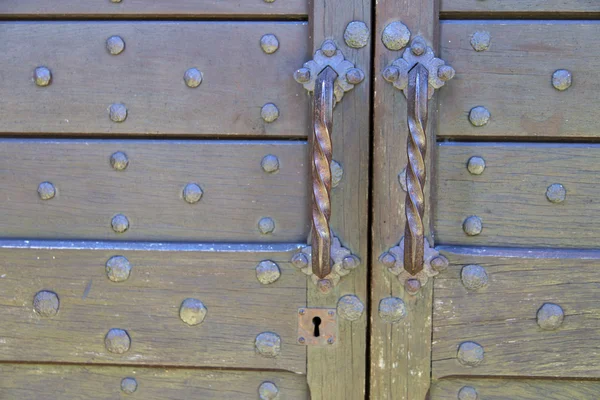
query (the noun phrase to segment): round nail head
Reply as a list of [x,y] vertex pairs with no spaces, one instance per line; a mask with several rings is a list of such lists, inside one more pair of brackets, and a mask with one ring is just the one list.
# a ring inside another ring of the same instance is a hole
[[190,326],[195,326],[201,324],[204,320],[207,313],[207,309],[201,301],[197,299],[192,298],[188,298],[181,303],[179,312],[180,318],[183,322]]
[[49,200],[55,197],[56,191],[55,187],[54,186],[51,182],[45,182],[39,183],[37,191],[40,199],[43,200]]
[[108,51],[111,55],[117,55],[122,53],[125,48],[125,43],[123,39],[121,37],[117,36],[110,36],[106,41],[106,47]]
[[566,90],[571,86],[572,82],[572,74],[567,70],[561,69],[554,72],[552,78],[552,83],[554,88],[560,91]]
[[279,111],[276,105],[272,103],[267,103],[262,107],[261,112],[261,116],[264,121],[268,123],[271,123],[277,120],[279,116]]
[[483,158],[476,156],[469,158],[467,165],[467,168],[470,174],[475,175],[481,175],[484,171],[486,166],[485,161]]
[[356,321],[360,319],[364,313],[365,307],[363,303],[357,296],[353,295],[345,295],[338,300],[337,307],[337,313],[343,318],[349,321]]
[[389,297],[380,300],[378,310],[380,318],[384,321],[388,323],[395,323],[400,321],[405,317],[407,312],[405,303],[402,299],[395,297]]
[[272,54],[276,52],[278,50],[279,46],[279,42],[276,36],[272,34],[266,34],[264,35],[263,35],[260,41],[260,45],[263,51],[267,54]]
[[337,48],[337,47],[333,41],[329,40],[328,40],[323,43],[321,50],[323,54],[327,57],[331,57],[336,54]]
[[37,67],[34,72],[34,80],[37,86],[43,87],[48,86],[51,82],[52,76],[51,72],[47,67],[41,66],[42,67]]
[[476,291],[487,286],[489,279],[486,270],[481,265],[467,265],[461,269],[461,280],[465,288],[470,291]]
[[463,365],[473,367],[479,365],[483,361],[484,357],[484,350],[482,346],[474,342],[469,341],[461,343],[458,349],[457,356],[458,361]]
[[558,183],[554,183],[547,188],[546,195],[547,199],[551,202],[557,204],[561,203],[565,201],[567,192],[566,189],[563,185]]
[[258,226],[259,232],[264,235],[272,234],[275,228],[275,223],[273,219],[269,217],[265,217],[259,220]]
[[471,124],[476,127],[481,127],[485,125],[490,121],[491,115],[489,111],[485,107],[481,106],[476,106],[470,110],[468,118]]
[[33,303],[33,308],[37,314],[43,317],[52,317],[56,315],[59,311],[60,303],[59,299],[56,293],[49,291],[44,290],[39,292],[34,296]]
[[127,155],[123,152],[118,151],[118,152],[113,153],[110,158],[110,163],[113,169],[117,170],[118,171],[122,171],[126,169],[129,163]]
[[564,311],[559,305],[551,303],[545,303],[537,312],[537,323],[540,328],[544,330],[555,330],[559,328],[562,324],[564,319]]
[[459,391],[458,396],[458,400],[478,400],[478,394],[475,388],[468,386],[463,386]]
[[358,68],[352,68],[346,72],[346,80],[351,84],[355,85],[361,83],[364,79],[364,73]]
[[196,88],[202,83],[203,77],[203,76],[200,70],[196,68],[189,68],[184,74],[184,81],[186,85],[187,86],[191,88]]
[[482,224],[482,220],[477,216],[470,216],[464,220],[463,225],[463,231],[469,236],[476,236],[481,233],[483,228]]
[[183,200],[190,204],[195,204],[199,202],[203,196],[203,192],[201,188],[198,184],[194,183],[188,183],[183,190]]
[[270,260],[263,260],[257,265],[256,270],[256,275],[257,279],[260,283],[264,285],[268,285],[273,283],[277,281],[281,276],[281,272],[279,266],[274,262]]
[[121,214],[117,214],[112,218],[111,223],[112,228],[115,233],[123,233],[128,230],[129,226],[129,221],[127,217],[125,215]]
[[105,346],[108,351],[112,353],[118,354],[122,354],[126,352],[130,349],[131,339],[128,333],[122,329],[114,328],[109,330],[105,337]]
[[365,47],[369,41],[370,33],[369,29],[365,23],[361,21],[352,21],[346,27],[344,35],[344,39],[347,45],[352,48],[356,48],[356,49]]
[[128,111],[125,105],[121,103],[115,103],[110,105],[109,110],[109,116],[112,121],[118,123],[125,121],[127,117]]
[[472,47],[475,51],[480,52],[488,50],[491,40],[490,33],[485,31],[478,31],[473,34],[471,38],[471,43],[470,41]]
[[105,264],[107,277],[114,282],[121,282],[125,281],[129,278],[131,271],[131,265],[127,258],[123,256],[112,256]]
[[258,354],[268,358],[274,358],[278,356],[281,350],[281,340],[280,336],[275,333],[271,332],[265,332],[258,334],[255,340],[255,347]]
[[279,393],[279,390],[277,386],[272,382],[263,382],[259,387],[259,399],[262,400],[272,400],[276,399]]
[[135,378],[128,377],[121,380],[121,389],[124,393],[128,394],[132,394],[136,391],[138,386],[137,382]]
[[410,32],[408,28],[403,23],[399,21],[395,21],[387,25],[384,29],[382,33],[382,41],[384,45],[388,50],[397,51],[403,49],[408,43],[410,39]]

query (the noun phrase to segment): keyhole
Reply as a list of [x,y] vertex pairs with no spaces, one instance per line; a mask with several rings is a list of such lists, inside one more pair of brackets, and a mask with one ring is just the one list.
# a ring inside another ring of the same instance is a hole
[[319,327],[321,323],[321,318],[317,316],[318,317],[314,317],[312,321],[314,325],[314,334],[313,332],[314,337],[319,337],[320,335]]

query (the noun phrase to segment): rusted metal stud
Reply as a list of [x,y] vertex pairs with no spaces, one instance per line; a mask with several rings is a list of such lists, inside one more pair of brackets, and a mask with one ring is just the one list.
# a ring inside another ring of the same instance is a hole
[[369,29],[365,23],[361,21],[351,21],[347,26],[344,33],[344,39],[347,45],[352,48],[356,48],[356,49],[365,47],[368,43],[370,35]]
[[337,47],[335,43],[331,40],[326,40],[323,44],[321,48],[322,53],[327,57],[332,57],[337,51]]
[[131,271],[131,265],[129,261],[126,257],[122,256],[112,256],[106,263],[105,267],[107,276],[111,281],[116,282],[121,282],[125,281],[129,278]]
[[485,161],[482,157],[474,156],[469,159],[467,164],[467,168],[470,174],[475,175],[481,175],[484,171],[486,166]]
[[306,268],[308,265],[308,258],[304,253],[300,252],[295,254],[294,254],[291,260],[292,263],[296,268],[301,269]]
[[558,305],[553,303],[544,303],[541,308],[537,312],[537,323],[541,329],[546,330],[555,330],[561,326],[563,322],[564,318],[564,312],[562,308]]
[[114,232],[119,233],[123,233],[128,230],[129,226],[129,221],[127,217],[125,215],[121,214],[117,214],[112,218],[111,223],[112,228]]
[[193,68],[189,68],[184,74],[183,78],[186,85],[187,86],[191,88],[196,88],[202,83],[203,77],[202,72],[198,69],[194,67]]
[[122,329],[114,328],[109,330],[105,337],[105,346],[108,351],[112,353],[118,354],[122,354],[126,352],[130,349],[131,343],[131,339],[128,333]]
[[476,127],[480,127],[485,125],[489,122],[491,115],[489,111],[485,107],[481,106],[476,106],[470,110],[468,118],[472,125]]
[[279,46],[279,42],[276,36],[272,34],[266,34],[264,35],[263,35],[260,41],[260,45],[263,51],[267,54],[272,54],[276,52],[278,50]]
[[554,88],[560,91],[567,90],[571,86],[572,82],[572,74],[567,70],[563,69],[559,69],[554,72],[552,78],[552,84]]
[[181,303],[179,312],[180,318],[183,322],[190,326],[200,325],[204,320],[207,313],[207,309],[201,301],[197,299],[193,298],[187,298]]
[[392,65],[385,68],[382,74],[383,78],[388,82],[392,83],[399,79],[400,75],[400,70],[396,67]]
[[257,279],[261,284],[266,285],[271,284],[277,281],[281,277],[281,272],[279,266],[274,262],[270,260],[263,260],[257,265],[256,270],[256,275]]
[[565,201],[567,192],[565,188],[562,184],[556,183],[548,187],[546,192],[546,196],[549,201],[553,203],[561,203]]
[[424,54],[427,49],[427,45],[421,36],[417,36],[412,41],[410,49],[412,53],[416,56],[420,56]]
[[112,121],[115,122],[119,123],[125,121],[127,117],[128,113],[128,111],[125,105],[121,103],[114,103],[109,106],[109,116]]
[[475,388],[468,386],[464,386],[459,390],[458,395],[458,400],[478,400],[478,394]]
[[410,295],[414,295],[418,293],[421,288],[421,282],[417,279],[407,279],[405,283],[405,291]]
[[279,389],[273,382],[269,382],[268,381],[261,383],[258,390],[259,398],[261,400],[271,400],[276,399],[279,393]]
[[279,115],[279,111],[276,105],[272,103],[267,103],[262,107],[261,112],[261,116],[264,121],[268,123],[271,123],[278,119]]
[[410,37],[410,32],[408,28],[403,23],[399,21],[395,21],[387,25],[384,29],[382,33],[382,41],[385,47],[389,50],[395,51],[403,49],[409,43]]
[[265,218],[261,218],[258,224],[258,228],[261,234],[266,235],[270,234],[274,231],[275,227],[275,223],[273,219],[269,217],[263,217]]
[[439,67],[438,72],[438,76],[441,80],[445,82],[452,79],[455,76],[455,72],[454,68],[448,65],[443,65]]
[[466,289],[472,291],[476,291],[482,288],[487,286],[489,279],[486,270],[482,266],[478,265],[468,265],[463,267],[461,271],[461,280],[463,284]]
[[365,76],[362,70],[358,68],[352,68],[347,71],[346,75],[346,79],[348,83],[356,85],[363,81]]
[[127,155],[123,152],[119,151],[114,153],[113,153],[110,158],[110,163],[113,169],[117,170],[118,171],[122,171],[126,169],[128,165],[129,161]]
[[464,220],[463,225],[463,231],[469,236],[476,236],[481,233],[483,228],[482,221],[478,216],[469,216]]
[[329,279],[319,279],[316,285],[318,289],[321,293],[326,294],[330,293],[333,287],[333,282]]
[[274,155],[270,154],[268,154],[263,157],[261,161],[261,167],[263,171],[270,174],[278,172],[280,166],[278,157]]
[[183,198],[187,203],[192,204],[198,203],[201,199],[203,195],[203,191],[199,185],[195,183],[188,183],[184,188],[182,194]]
[[51,83],[52,75],[50,69],[44,66],[39,66],[41,67],[37,67],[34,71],[34,80],[37,86],[43,87],[47,86]]
[[357,296],[353,295],[345,295],[338,300],[337,307],[337,313],[343,318],[349,321],[356,321],[360,319],[364,313],[365,307],[363,303]]
[[276,357],[279,355],[281,348],[281,340],[280,336],[275,333],[271,332],[265,332],[258,334],[255,340],[255,347],[258,353],[259,354],[265,357],[272,358]]
[[475,51],[480,52],[488,50],[491,40],[490,33],[485,31],[477,31],[471,36],[471,40],[470,42],[472,47]]
[[39,184],[37,191],[39,196],[41,200],[49,200],[55,197],[56,191],[56,190],[54,186],[51,182],[46,181]]
[[334,188],[338,186],[341,181],[343,177],[343,172],[344,174],[343,167],[337,161],[333,160],[332,161],[331,165],[332,187]]
[[132,394],[133,393],[137,390],[138,384],[135,378],[129,377],[127,377],[121,380],[121,389],[124,393],[128,394]]
[[360,259],[355,255],[351,254],[343,258],[342,263],[342,268],[347,271],[350,271],[356,268],[360,265]]
[[310,70],[307,68],[301,68],[294,72],[294,79],[299,83],[303,84],[309,82],[311,78]]
[[123,52],[125,48],[125,43],[123,39],[119,36],[110,36],[106,41],[106,47],[109,53],[113,55],[117,55]]
[[36,313],[43,317],[53,317],[59,312],[60,302],[57,294],[51,291],[42,290],[37,293],[34,297],[33,302],[33,307]]
[[440,272],[444,271],[449,265],[449,260],[445,257],[441,255],[434,257],[430,262],[431,267],[435,270],[435,271]]
[[385,267],[390,268],[394,266],[395,266],[396,260],[395,256],[389,252],[384,252],[384,253],[380,255],[379,260]]
[[389,297],[380,300],[378,309],[380,318],[384,321],[388,323],[395,323],[400,321],[405,317],[407,312],[405,303],[402,299],[395,297]]
[[457,358],[460,363],[466,366],[471,366],[473,367],[479,365],[483,361],[484,357],[484,350],[482,346],[475,342],[468,341],[460,344],[457,353]]

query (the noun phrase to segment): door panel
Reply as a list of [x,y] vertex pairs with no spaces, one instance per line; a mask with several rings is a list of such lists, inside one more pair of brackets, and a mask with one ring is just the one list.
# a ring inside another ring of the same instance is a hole
[[483,2],[479,0],[441,0],[441,10],[442,16],[449,18],[479,18],[493,16],[499,16],[513,18],[524,17],[529,18],[541,15],[554,17],[558,19],[563,18],[577,18],[586,19],[600,12],[600,5],[594,0],[488,0]]

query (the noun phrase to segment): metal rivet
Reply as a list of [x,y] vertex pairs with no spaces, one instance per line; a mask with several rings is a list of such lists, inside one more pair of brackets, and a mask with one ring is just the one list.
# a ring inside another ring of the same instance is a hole
[[272,3],[276,0],[263,0],[264,2],[268,3]]
[[131,265],[127,258],[123,256],[112,256],[106,263],[105,267],[107,276],[111,281],[116,282],[121,282],[125,281],[129,278],[131,270]]
[[54,198],[56,193],[56,190],[54,186],[51,182],[46,182],[39,183],[38,189],[37,189],[40,199],[44,200],[48,200]]
[[41,66],[42,67],[37,67],[34,71],[34,80],[37,86],[43,87],[48,86],[51,82],[52,76],[51,72],[47,67]]
[[307,256],[303,253],[299,252],[299,253],[294,254],[291,260],[292,264],[297,268],[302,269],[308,266],[308,260]]
[[448,65],[443,65],[439,67],[438,72],[438,77],[443,81],[447,81],[451,79],[455,76],[455,72],[454,68]]
[[265,235],[270,234],[274,231],[275,227],[275,223],[273,219],[269,217],[265,217],[259,220],[258,227],[260,233]]
[[316,285],[318,289],[322,294],[326,294],[330,293],[333,287],[333,282],[329,279],[319,279]]
[[484,171],[486,166],[485,161],[483,158],[476,156],[469,158],[467,165],[467,168],[470,174],[475,175],[481,175]]
[[350,271],[356,268],[360,265],[360,260],[357,256],[353,255],[349,255],[345,257],[344,257],[342,261],[342,268],[345,270]]
[[431,260],[430,264],[433,269],[438,272],[444,271],[449,265],[449,260],[445,257],[441,255],[439,255]]
[[184,188],[182,193],[184,201],[190,204],[194,204],[199,202],[203,196],[203,192],[201,188],[198,184],[194,183],[188,183]]
[[268,123],[271,123],[278,119],[279,115],[279,111],[276,105],[272,103],[267,103],[262,107],[261,112],[261,116],[264,121]]
[[563,322],[564,318],[564,311],[559,305],[551,303],[545,303],[537,312],[537,323],[541,329],[548,330],[554,330],[561,326]]
[[302,84],[307,82],[310,81],[311,77],[310,70],[307,68],[301,68],[294,72],[294,78],[298,83],[302,83]]
[[348,83],[356,85],[363,81],[365,76],[362,70],[358,68],[352,68],[347,71],[346,75],[346,79]]
[[256,269],[256,273],[257,279],[260,283],[265,285],[272,284],[280,278],[281,274],[279,266],[275,262],[268,260],[263,260],[257,265]]
[[184,300],[181,304],[179,312],[180,318],[183,322],[190,326],[200,325],[204,320],[207,313],[207,309],[201,301],[197,299],[193,298],[189,298]]
[[331,164],[332,186],[334,188],[338,186],[342,179],[344,174],[343,167],[337,161],[333,160],[332,160]]
[[482,266],[478,265],[468,265],[463,267],[461,271],[461,280],[464,286],[468,290],[475,291],[487,286],[489,279],[486,270]]
[[394,66],[390,66],[386,68],[385,68],[382,74],[383,78],[388,82],[392,83],[399,79],[400,74],[400,70],[396,67]]
[[132,394],[136,391],[138,386],[137,382],[135,378],[127,377],[128,378],[124,378],[121,382],[121,389],[124,393],[128,394]]
[[131,339],[128,333],[122,329],[114,328],[109,330],[105,337],[105,346],[108,351],[112,353],[121,354],[127,352],[130,348],[131,343]]
[[56,293],[49,291],[44,290],[39,292],[34,296],[33,303],[33,307],[36,313],[43,317],[52,317],[56,315],[59,310],[60,302],[58,297]]
[[114,232],[119,233],[123,233],[128,230],[129,226],[129,221],[127,217],[125,215],[121,214],[117,214],[112,218],[111,223],[112,228]]
[[566,198],[567,193],[565,188],[562,184],[556,183],[548,187],[546,192],[546,196],[549,201],[553,203],[562,203]]
[[491,38],[489,32],[483,31],[477,31],[472,35],[470,43],[474,50],[478,52],[484,51],[488,49],[490,45]]
[[113,3],[119,3],[123,0],[109,0]]
[[203,76],[200,70],[196,68],[189,68],[184,74],[184,81],[186,85],[187,86],[191,88],[195,88],[199,86],[202,82],[203,78]]
[[552,83],[555,88],[560,91],[566,90],[571,86],[572,82],[572,74],[567,70],[561,69],[554,72],[552,78]]
[[365,47],[368,43],[370,35],[369,29],[365,23],[361,21],[352,21],[346,27],[344,35],[344,39],[347,45],[352,48],[361,48]]
[[110,54],[115,55],[122,53],[125,48],[125,43],[123,39],[121,37],[117,36],[110,36],[106,41],[106,47]]
[[427,45],[421,37],[416,37],[411,44],[410,51],[416,56],[420,56],[424,54],[427,48]]
[[298,343],[300,344],[304,344],[306,341],[307,340],[303,337],[299,337],[298,339]]
[[461,343],[458,349],[457,356],[458,361],[462,364],[468,366],[477,366],[483,361],[484,357],[484,350],[482,346],[474,342],[469,341]]
[[396,323],[405,318],[407,312],[405,303],[402,299],[395,297],[389,297],[380,300],[378,309],[380,318],[384,321],[390,323]]
[[281,340],[280,336],[275,333],[271,332],[264,332],[256,336],[255,342],[255,348],[259,354],[265,357],[273,358],[278,356],[280,352],[281,348]]
[[321,50],[323,54],[327,57],[331,57],[335,54],[337,50],[337,46],[335,44],[332,40],[326,40],[323,44]]
[[279,160],[277,156],[271,154],[267,154],[269,155],[264,156],[261,161],[261,168],[262,168],[264,172],[270,173],[274,173],[278,171],[279,171]]
[[337,307],[337,311],[340,316],[345,319],[349,321],[356,321],[361,318],[364,312],[365,307],[361,300],[357,296],[353,295],[345,295],[338,300]]
[[129,163],[127,155],[123,152],[118,151],[112,154],[110,158],[110,163],[112,167],[112,168],[118,171],[122,171],[126,169]]
[[485,107],[481,106],[476,106],[470,110],[468,118],[472,125],[478,127],[484,126],[489,122],[491,115],[489,111]]
[[271,400],[275,399],[278,395],[279,391],[278,387],[272,382],[263,382],[259,387],[258,394],[259,392],[259,399],[262,400]]
[[327,343],[331,345],[335,343],[335,339],[334,337],[330,337],[327,339]]
[[482,220],[477,216],[470,216],[464,220],[463,225],[463,230],[467,235],[471,236],[475,236],[479,235],[482,231],[483,226],[482,225]]
[[403,49],[409,43],[410,37],[410,32],[408,28],[402,22],[396,21],[387,25],[384,29],[382,33],[382,41],[385,47],[389,50],[395,51]]
[[299,315],[305,315],[306,311],[305,309],[299,309],[298,311]]
[[110,119],[114,122],[121,122],[125,121],[127,117],[128,111],[125,105],[121,103],[115,103],[110,105],[109,110],[109,115]]
[[421,284],[419,280],[417,279],[407,279],[405,283],[405,291],[410,295],[414,295],[418,293],[421,288]]
[[396,260],[395,256],[388,252],[384,252],[379,258],[379,260],[385,267],[390,268],[394,266],[395,266]]
[[458,395],[458,400],[478,400],[478,394],[475,388],[468,386],[464,386],[459,390]]
[[263,51],[267,54],[272,54],[276,52],[278,50],[279,46],[279,42],[276,36],[272,34],[266,34],[261,38],[260,43],[260,45]]

